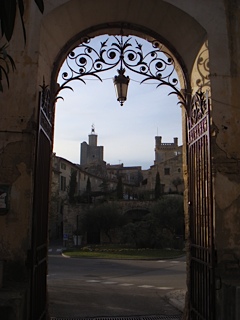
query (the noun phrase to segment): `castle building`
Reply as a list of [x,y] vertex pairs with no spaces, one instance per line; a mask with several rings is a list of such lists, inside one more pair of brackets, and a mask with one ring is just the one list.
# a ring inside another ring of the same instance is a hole
[[162,137],[160,136],[156,136],[155,139],[155,159],[154,164],[160,163],[167,160],[172,158],[180,154],[182,154],[182,146],[178,146],[178,138],[174,136],[173,143],[162,143]]
[[172,193],[170,192],[182,193],[184,188],[183,182],[182,163],[182,146],[178,146],[178,138],[174,138],[172,143],[162,143],[162,136],[155,136],[155,156],[154,165],[150,167],[150,169],[142,171],[143,175],[143,179],[141,185],[141,189],[143,193],[149,192],[152,193],[152,197],[154,195],[154,191],[156,180],[156,175],[158,171],[160,177],[162,192],[165,193]]

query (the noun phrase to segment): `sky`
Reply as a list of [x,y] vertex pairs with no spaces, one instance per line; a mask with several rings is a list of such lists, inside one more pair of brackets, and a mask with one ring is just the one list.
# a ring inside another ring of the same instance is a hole
[[[154,151],[155,145],[155,136],[162,136],[162,142],[168,143],[173,141],[173,137],[178,137],[180,146],[182,142],[181,107],[177,104],[178,100],[176,95],[167,95],[171,90],[165,86],[156,89],[157,83],[149,83],[139,84],[142,79],[139,75],[127,71],[124,73],[130,77],[127,100],[122,107],[116,99],[115,91],[112,78],[117,74],[116,68],[112,70],[101,74],[103,81],[95,80],[88,78],[85,85],[79,81],[70,83],[74,91],[66,89],[61,91],[61,95],[65,100],[59,99],[56,105],[54,140],[54,145],[53,149],[56,154],[74,163],[80,164],[80,146],[83,141],[88,142],[88,136],[91,132],[92,124],[95,128],[95,132],[98,136],[98,146],[104,146],[104,161],[111,164],[118,164],[122,163],[126,166],[140,166],[144,169],[149,169],[150,166],[154,164],[155,155]],[[58,81],[61,82],[60,75],[67,69],[64,65],[60,71]],[[108,38],[105,36],[94,38],[94,42]]]

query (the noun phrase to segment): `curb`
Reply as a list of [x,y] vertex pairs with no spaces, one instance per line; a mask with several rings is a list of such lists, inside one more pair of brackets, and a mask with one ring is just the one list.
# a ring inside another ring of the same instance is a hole
[[185,303],[185,298],[186,290],[175,290],[170,292],[165,295],[165,298],[169,303],[180,311],[182,312],[184,311]]

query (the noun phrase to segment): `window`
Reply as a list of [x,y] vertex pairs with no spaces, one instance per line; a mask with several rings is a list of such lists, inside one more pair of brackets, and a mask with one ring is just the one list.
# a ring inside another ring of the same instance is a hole
[[61,191],[65,191],[66,189],[66,177],[62,176],[60,178],[60,189]]
[[179,174],[181,171],[181,169],[179,167],[178,170]]
[[164,175],[170,175],[170,168],[164,168]]
[[65,163],[61,163],[61,169],[66,170],[66,164]]

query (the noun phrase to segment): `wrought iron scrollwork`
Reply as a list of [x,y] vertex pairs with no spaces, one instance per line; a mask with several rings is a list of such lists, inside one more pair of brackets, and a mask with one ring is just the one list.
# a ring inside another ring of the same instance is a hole
[[100,49],[98,50],[91,45],[91,39],[87,38],[78,46],[67,55],[66,62],[67,69],[62,74],[62,79],[63,81],[60,86],[58,92],[64,88],[71,88],[68,83],[75,80],[82,81],[84,84],[87,76],[94,77],[102,81],[100,73],[120,66],[131,72],[141,75],[144,78],[139,82],[143,83],[147,81],[157,81],[157,88],[165,84],[173,89],[173,93],[177,94],[182,102],[185,102],[184,94],[177,89],[178,81],[174,74],[175,66],[174,58],[167,52],[163,50],[161,45],[157,40],[151,42],[152,50],[149,50],[145,53],[143,49],[143,45],[134,37],[112,36],[100,43]]
[[198,75],[198,77],[196,80],[196,84],[202,91],[205,90],[210,90],[210,78],[209,59],[208,45],[207,40],[204,44],[204,45],[201,52],[200,52],[196,62],[196,66]]
[[49,137],[52,137],[53,124],[54,120],[54,104],[51,99],[51,96],[49,86],[45,84],[45,82],[43,78],[43,83],[44,84],[40,85],[41,90],[39,93],[39,99],[40,115],[39,120],[40,124]]
[[39,102],[41,110],[42,110],[50,123],[54,122],[53,121],[54,111],[53,112],[54,106],[54,105],[51,99],[51,96],[49,86],[45,84],[45,82],[43,79],[43,83],[44,84],[40,85],[41,90],[39,96]]
[[200,120],[200,118],[201,120],[208,110],[208,94],[201,91],[197,92],[196,93],[192,99],[192,104],[190,116],[191,122],[193,126],[195,124]]

